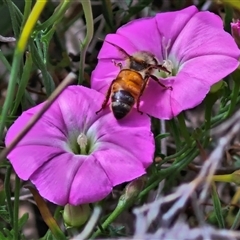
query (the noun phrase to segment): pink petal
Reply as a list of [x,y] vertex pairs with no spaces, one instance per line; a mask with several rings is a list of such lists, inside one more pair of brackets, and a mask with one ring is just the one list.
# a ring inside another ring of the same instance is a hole
[[[114,186],[124,181],[129,181],[144,174],[145,172],[145,168],[149,166],[152,162],[155,147],[154,144],[153,135],[150,130],[150,120],[147,116],[139,114],[134,108],[131,113],[123,119],[117,121],[112,114],[107,114],[102,117],[89,129],[88,134],[96,134],[97,140],[96,148],[92,154],[97,158]],[[101,127],[104,123],[105,128]]]
[[[64,153],[51,159],[45,164],[38,168],[30,178],[30,179],[34,184],[37,188],[41,196],[56,204],[63,205],[69,203],[69,197],[73,180],[78,170],[84,162],[86,158],[85,156],[78,156],[76,157],[72,154]],[[32,162],[36,161],[35,158]]]
[[[239,64],[237,60],[231,57],[222,55],[207,55],[192,59],[189,61],[185,62],[183,67],[177,76],[174,82],[173,86],[173,90],[171,94],[173,114],[176,115],[183,110],[187,109],[192,108],[201,103],[209,91],[211,86],[215,83],[222,79],[230,73],[228,72],[233,72],[237,68]],[[173,105],[176,101],[177,106]]]
[[[115,144],[117,149],[124,149],[130,153],[132,157],[138,159],[139,163],[137,164],[142,164],[145,168],[151,164],[155,146],[154,144],[153,135],[151,131],[151,125],[150,118],[144,114],[142,116],[136,109],[132,109],[131,113],[124,118],[120,120],[115,119],[112,113],[105,114],[97,121],[91,126],[87,133],[89,135],[94,135],[97,140],[97,147],[95,149],[96,152],[100,147],[101,150],[103,145],[108,143]],[[101,127],[104,125],[106,127]],[[141,151],[138,150],[141,149]]]
[[104,96],[95,90],[84,87],[69,86],[67,91],[63,91],[61,98],[58,99],[57,104],[58,102],[59,111],[65,123],[65,128],[67,128],[68,133],[78,130],[80,135],[80,130],[88,129],[91,124],[97,120],[101,115],[95,112],[99,110],[104,99]]
[[92,155],[86,157],[81,167],[76,174],[72,183],[70,196],[69,197],[69,204],[77,205],[91,202],[95,202],[101,200],[109,194],[112,190],[112,186],[113,186],[111,181],[107,175],[104,169],[99,162],[99,159],[97,159]]
[[[221,19],[216,15],[212,13],[208,12],[199,12],[193,16],[181,32],[174,43],[172,48],[170,52],[170,57],[177,58],[179,62],[183,63],[189,60],[200,56],[204,56],[208,55],[210,59],[212,55],[228,56],[234,58],[236,62],[240,55],[240,52],[231,35],[223,30],[223,24]],[[197,69],[199,64],[194,68]],[[212,61],[214,64],[214,56]]]
[[50,201],[59,205],[65,205],[68,203],[74,205],[78,205],[91,202],[95,202],[103,199],[107,195],[111,192],[112,188],[111,182],[108,179],[104,170],[93,156],[69,155],[64,154],[51,160],[36,171],[30,179],[37,187],[38,190],[41,195],[42,196]]
[[[64,122],[58,112],[54,111],[54,108],[52,108],[43,115],[40,121],[38,121],[20,142],[17,146],[20,147],[20,146],[37,145],[47,146],[60,147],[64,147],[67,137],[67,133]],[[32,108],[27,111],[23,112],[23,114],[16,120],[7,133],[5,140],[6,145],[9,145],[11,142],[30,119],[32,116],[42,108],[43,104],[37,106]],[[59,121],[54,121],[57,117]],[[52,114],[48,114],[50,110]]]
[[[173,87],[173,90],[165,89],[162,88],[159,84],[152,80],[150,80],[148,85],[144,92],[142,97],[141,98],[140,109],[141,111],[149,114],[157,118],[164,119],[171,119],[173,116],[173,111],[170,104],[172,100],[171,97],[172,92],[174,91],[175,87]],[[172,86],[174,81],[174,78],[169,78],[169,80],[166,80],[162,81],[164,85],[168,86]]]
[[8,155],[8,159],[9,159],[15,171],[20,178],[24,180],[28,180],[35,171],[42,166],[42,165],[47,164],[53,159],[56,157],[60,156],[66,152],[60,148],[56,148],[52,146],[42,145],[36,145],[32,144],[32,145],[21,146],[14,148],[10,154]]
[[[112,186],[115,186],[121,183],[130,181],[146,173],[145,167],[143,165],[134,155],[123,148],[118,146],[118,145],[105,142],[102,142],[101,147],[100,145],[98,151],[94,152],[93,154],[98,160],[108,177],[111,181],[112,182]],[[151,159],[151,164],[153,159],[149,158],[149,163]],[[117,149],[118,151],[115,150]]]
[[[151,18],[143,18],[132,21],[117,30],[116,36],[115,39],[119,39],[119,35],[123,36],[131,42],[136,46],[136,51],[147,51],[151,53],[155,54],[159,61],[163,61],[162,60],[161,37],[158,30],[155,18],[153,17],[149,17]],[[127,48],[128,44],[127,43],[123,41],[120,46],[123,48]]]
[[[173,43],[178,36],[192,17],[193,16],[198,12],[198,9],[194,6],[190,6],[190,7],[177,11],[162,13],[157,14],[155,18],[157,26],[158,26],[159,33],[158,33],[160,36],[165,38],[165,45],[167,44],[170,39],[171,43]],[[158,45],[155,45],[155,48],[153,52],[159,51],[159,49]],[[151,34],[151,32],[148,33]]]

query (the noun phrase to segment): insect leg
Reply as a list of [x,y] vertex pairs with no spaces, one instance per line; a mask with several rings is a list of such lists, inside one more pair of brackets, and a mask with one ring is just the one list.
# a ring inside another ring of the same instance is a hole
[[150,65],[150,67],[148,68],[153,69],[158,69],[160,71],[161,70],[168,73],[169,74],[171,74],[171,72],[164,66],[160,64],[155,64],[157,65]]
[[144,83],[142,87],[139,95],[137,101],[137,111],[142,114],[143,114],[143,112],[139,110],[140,104],[140,99],[149,81],[149,77],[148,75],[145,79]]
[[121,70],[122,68],[122,63],[121,62],[117,63],[114,59],[112,61],[115,66],[120,68]]
[[160,82],[158,78],[156,76],[152,75],[149,76],[161,86],[165,89],[169,89],[172,90],[174,89],[170,86],[166,86]]
[[96,112],[96,114],[97,114],[105,108],[109,100],[111,93],[112,86],[116,80],[113,80],[107,91],[105,99],[102,104],[102,105],[101,109]]

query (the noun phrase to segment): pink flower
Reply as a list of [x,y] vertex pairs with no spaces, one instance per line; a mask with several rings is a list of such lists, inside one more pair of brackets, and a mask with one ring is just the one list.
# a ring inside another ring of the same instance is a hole
[[[100,93],[94,90],[78,86],[71,86],[64,91],[36,124],[12,151],[8,157],[19,177],[24,180],[30,180],[36,187],[41,195],[48,200],[59,205],[64,205],[68,204],[75,205],[99,201],[105,197],[111,192],[113,187],[124,182],[132,180],[144,174],[146,169],[152,162],[154,150],[154,143],[153,136],[150,130],[150,119],[145,115],[141,116],[135,111],[123,120],[117,121],[109,110],[107,109],[96,115],[96,111],[100,109],[104,96]],[[29,120],[43,106],[41,104],[28,110],[21,115],[9,129],[6,138],[6,145],[9,145],[16,135]]]
[[[231,35],[223,30],[223,21],[216,15],[207,11],[200,13],[194,5],[180,11],[163,13],[158,14],[154,17],[144,18],[132,21],[118,29],[116,34],[108,34],[106,40],[117,45],[131,55],[139,51],[147,51],[155,55],[159,63],[163,63],[171,72],[170,76],[163,72],[153,74],[158,77],[165,86],[172,86],[172,90],[163,88],[156,82],[151,79],[141,99],[140,110],[158,118],[169,119],[177,115],[184,110],[192,108],[201,103],[209,91],[211,86],[235,70],[239,65],[238,60],[240,52]],[[124,64],[124,60],[117,48],[106,42],[105,42],[98,56],[99,61],[97,66],[92,75],[91,83],[93,88],[103,93],[105,93],[113,79],[115,79],[119,72],[119,68],[112,63],[112,59]]]
[[234,38],[238,46],[240,46],[240,20],[237,20],[231,23],[231,31],[232,35]]

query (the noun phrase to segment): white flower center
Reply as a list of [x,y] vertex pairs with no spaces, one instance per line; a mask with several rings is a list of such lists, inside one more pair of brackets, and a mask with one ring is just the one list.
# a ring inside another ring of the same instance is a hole
[[82,133],[78,136],[77,140],[77,144],[78,143],[81,149],[86,148],[88,141],[88,140],[85,134],[83,133]]
[[85,154],[87,153],[87,149],[88,141],[87,136],[83,133],[81,133],[77,138],[77,142],[80,148],[80,150],[81,154]]
[[176,69],[175,69],[173,61],[170,59],[169,58],[169,49],[171,45],[171,39],[168,40],[168,42],[164,36],[162,38],[162,50],[163,60],[161,64],[171,73],[163,72],[165,71],[155,72],[155,75],[160,77],[162,78],[166,78],[170,76],[175,76],[176,74]]

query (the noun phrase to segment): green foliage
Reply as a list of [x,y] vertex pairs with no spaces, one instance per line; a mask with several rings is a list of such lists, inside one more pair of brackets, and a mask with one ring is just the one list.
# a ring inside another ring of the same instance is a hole
[[212,184],[212,197],[214,209],[214,213],[215,213],[219,228],[225,228],[225,224],[223,215],[222,211],[221,204],[218,194],[216,190],[216,188],[214,184]]
[[[5,205],[1,205],[0,208],[0,216],[6,223],[10,223],[10,216],[6,206]],[[2,195],[2,192],[1,193]]]

